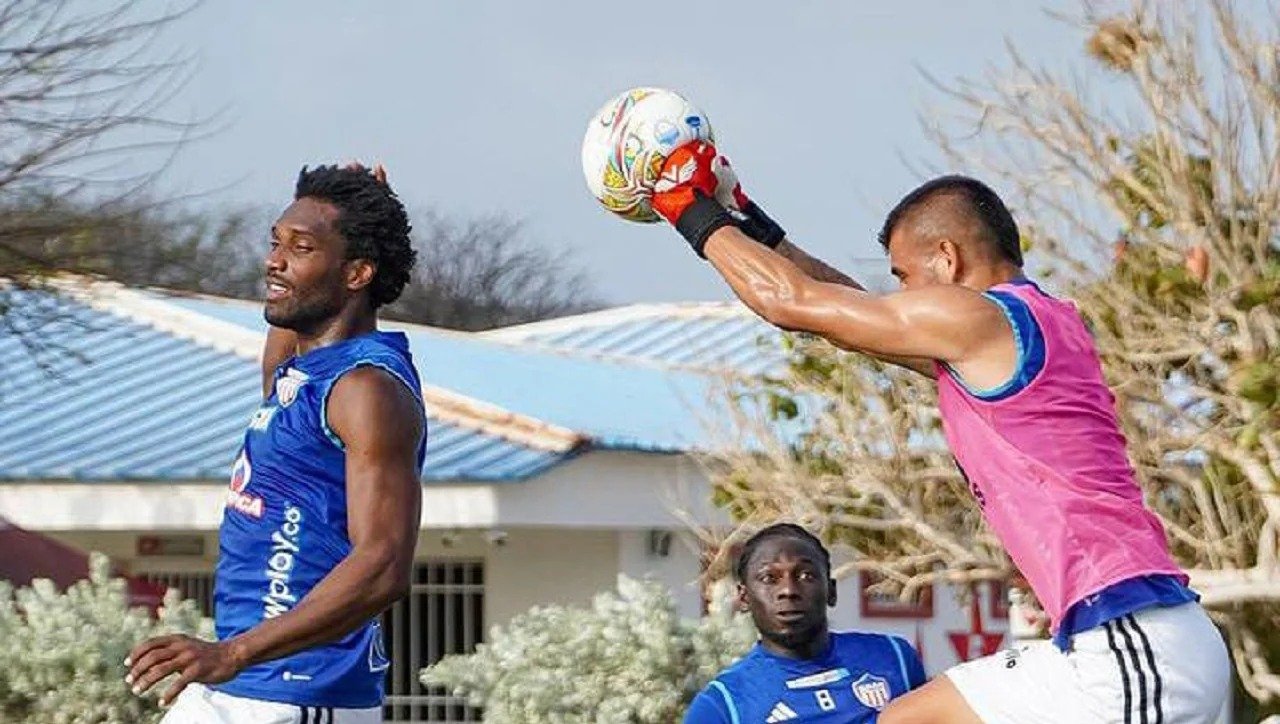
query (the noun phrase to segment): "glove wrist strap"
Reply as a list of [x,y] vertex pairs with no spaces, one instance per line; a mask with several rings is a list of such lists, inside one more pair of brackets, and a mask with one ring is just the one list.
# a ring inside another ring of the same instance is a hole
[[749,201],[743,209],[746,219],[741,225],[744,233],[758,242],[774,250],[786,238],[786,232],[778,223],[771,218],[753,201]]
[[705,259],[704,247],[709,237],[717,230],[725,226],[735,225],[735,220],[717,201],[695,190],[695,201],[687,206],[677,219],[674,226],[690,245],[698,256]]

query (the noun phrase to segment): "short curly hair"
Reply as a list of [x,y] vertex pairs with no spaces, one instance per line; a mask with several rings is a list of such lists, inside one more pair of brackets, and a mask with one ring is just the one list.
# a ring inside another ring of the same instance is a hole
[[368,169],[335,166],[303,167],[299,174],[295,190],[295,199],[312,198],[330,203],[339,210],[338,231],[346,241],[346,259],[369,259],[377,268],[369,289],[369,299],[375,309],[398,299],[410,278],[417,256],[410,239],[411,226],[402,203],[388,185],[378,181]]

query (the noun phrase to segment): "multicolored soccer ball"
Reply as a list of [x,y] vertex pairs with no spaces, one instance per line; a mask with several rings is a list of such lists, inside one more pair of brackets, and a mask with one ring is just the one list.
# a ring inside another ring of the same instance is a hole
[[591,119],[582,145],[582,166],[589,190],[607,210],[626,220],[651,224],[661,219],[650,206],[654,184],[667,157],[675,148],[695,140],[715,141],[708,118],[687,100],[675,92],[660,88],[642,87],[625,91],[605,104]]

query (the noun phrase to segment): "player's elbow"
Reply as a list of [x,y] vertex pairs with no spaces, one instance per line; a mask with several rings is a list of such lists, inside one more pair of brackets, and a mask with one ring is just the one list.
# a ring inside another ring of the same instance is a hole
[[775,326],[788,331],[810,331],[808,327],[812,316],[809,311],[803,291],[791,286],[781,286],[772,289],[760,296],[760,301],[757,311],[766,321]]
[[412,553],[403,551],[400,547],[387,545],[369,546],[364,553],[365,563],[369,572],[366,590],[371,606],[380,610],[389,606],[407,595],[411,587]]
[[795,284],[774,284],[756,291],[754,307],[757,314],[770,324],[788,330],[800,329],[797,325],[803,324],[804,314],[803,310],[804,294]]

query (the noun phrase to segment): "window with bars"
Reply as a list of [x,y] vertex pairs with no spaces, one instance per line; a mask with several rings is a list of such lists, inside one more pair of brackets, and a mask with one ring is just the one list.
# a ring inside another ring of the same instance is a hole
[[384,715],[387,722],[446,723],[482,721],[481,711],[440,687],[424,687],[419,680],[420,670],[448,655],[471,653],[483,639],[485,591],[484,564],[483,560],[428,560],[417,563],[411,593],[383,615],[383,626],[386,648],[391,658]]
[[[419,671],[448,655],[472,653],[484,635],[485,573],[483,560],[427,560],[416,563],[411,592],[383,615],[382,624],[386,649],[391,659],[386,688],[385,718],[386,722],[446,724],[481,721],[481,711],[439,687],[424,687],[419,680]],[[141,577],[161,585],[179,589],[184,597],[195,600],[205,615],[211,617],[213,609],[213,573],[149,573]]]

